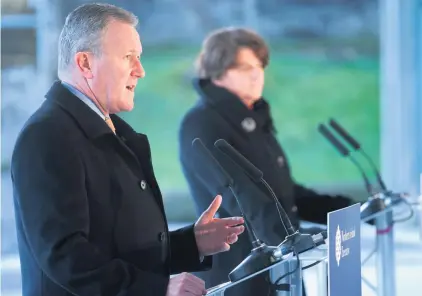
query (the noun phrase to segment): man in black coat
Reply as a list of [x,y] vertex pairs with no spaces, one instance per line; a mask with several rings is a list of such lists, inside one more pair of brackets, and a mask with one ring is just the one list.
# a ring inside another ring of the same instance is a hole
[[[115,114],[121,111],[129,111],[133,108],[134,90],[138,80],[145,75],[140,59],[142,48],[136,27],[137,19],[133,14],[114,6],[103,4],[87,4],[76,9],[67,18],[59,40],[59,80],[51,87],[42,106],[29,119],[18,137],[12,158],[12,175],[23,290],[23,296],[107,295],[134,296],[145,295],[174,296],[203,295],[205,287],[204,281],[187,272],[210,269],[212,262],[212,254],[228,250],[243,230],[243,218],[215,219],[214,215],[223,201],[218,195],[194,225],[175,231],[169,232],[161,194],[152,167],[150,146],[146,136],[135,132],[132,128]],[[169,274],[179,274],[171,278]]]
[[[205,41],[198,60],[198,78],[194,83],[201,99],[185,116],[180,127],[180,161],[198,211],[202,211],[210,201],[210,194],[221,193],[224,198],[222,206],[218,212],[221,218],[240,214],[239,208],[231,193],[209,182],[207,169],[203,168],[204,160],[199,159],[191,143],[196,138],[200,138],[220,162],[225,164],[228,173],[234,177],[246,219],[250,221],[259,239],[269,245],[277,245],[284,240],[286,235],[271,195],[263,185],[253,183],[244,172],[222,153],[213,147],[216,140],[224,139],[263,172],[264,178],[272,188],[297,230],[300,219],[322,224],[326,223],[327,212],[351,205],[353,200],[345,197],[322,195],[295,182],[292,177],[287,157],[282,148],[276,140],[275,131],[268,103],[261,97],[264,84],[264,71],[269,59],[268,49],[261,37],[253,32],[243,29],[229,28],[214,32]],[[251,243],[248,236],[243,235],[238,242],[229,252],[215,256],[212,270],[200,274],[209,286],[216,285],[228,280],[228,274],[251,252]],[[226,295],[265,295],[270,288],[265,274],[245,282],[226,291]]]

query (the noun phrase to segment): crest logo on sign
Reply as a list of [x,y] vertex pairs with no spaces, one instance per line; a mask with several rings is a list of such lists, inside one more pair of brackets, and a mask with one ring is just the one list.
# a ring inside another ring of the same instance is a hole
[[339,267],[340,263],[342,250],[342,245],[341,232],[339,226],[340,225],[338,225],[335,238],[335,252],[337,264]]

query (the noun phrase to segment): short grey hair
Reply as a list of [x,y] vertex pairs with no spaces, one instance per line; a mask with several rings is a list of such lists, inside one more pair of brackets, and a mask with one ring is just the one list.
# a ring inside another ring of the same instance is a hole
[[196,68],[197,74],[200,78],[217,79],[221,78],[227,70],[236,65],[236,60],[239,49],[244,48],[250,48],[261,62],[264,68],[268,65],[269,59],[269,51],[264,39],[255,32],[245,28],[228,27],[211,32],[203,42],[201,51],[196,62]]
[[89,3],[78,7],[67,16],[63,28],[59,37],[58,48],[58,74],[60,78],[62,73],[68,69],[72,62],[73,57],[77,52],[88,51],[97,55],[101,55],[102,37],[107,26],[111,21],[115,20],[129,24],[135,27],[138,25],[138,18],[132,13],[126,10],[110,4],[100,3]]

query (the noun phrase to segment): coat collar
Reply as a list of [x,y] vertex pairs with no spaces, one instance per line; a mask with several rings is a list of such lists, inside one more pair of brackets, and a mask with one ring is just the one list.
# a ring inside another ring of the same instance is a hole
[[246,133],[252,133],[256,131],[275,131],[271,117],[269,105],[263,97],[255,103],[252,109],[247,108],[242,102],[239,97],[224,88],[217,86],[208,79],[194,79],[194,86],[204,102],[204,103],[213,107],[225,118],[237,127],[241,129]]
[[[46,95],[46,99],[58,104],[62,108],[73,117],[79,126],[88,138],[95,139],[107,135],[113,135],[113,133],[103,119],[94,111],[71,92],[59,81],[55,81]],[[131,138],[137,135],[135,131],[124,121],[119,116],[112,114],[110,117],[112,120],[118,134],[126,138]]]

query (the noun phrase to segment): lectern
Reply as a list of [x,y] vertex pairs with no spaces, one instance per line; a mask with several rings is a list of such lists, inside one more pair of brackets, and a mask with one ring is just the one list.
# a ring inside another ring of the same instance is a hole
[[[302,269],[305,265],[304,262],[314,261],[315,262],[322,262],[326,260],[327,256],[327,249],[326,245],[322,245],[302,253],[297,256],[295,254],[291,253],[284,255],[281,254],[281,247],[278,255],[276,251],[275,256],[279,256],[279,260],[272,265],[257,272],[249,276],[235,282],[230,281],[208,289],[206,295],[215,296],[223,296],[225,291],[238,284],[244,281],[250,280],[252,278],[263,272],[270,272],[270,279],[273,284],[278,284],[284,291],[278,291],[276,295],[283,296],[302,296]],[[262,295],[266,295],[268,291],[263,291]],[[281,278],[281,280],[277,283],[276,282]]]
[[[233,282],[229,281],[207,290],[207,295],[219,296],[223,295],[226,290],[263,272],[269,271],[270,276],[270,280],[277,289],[277,296],[303,296],[302,286],[303,276],[302,270],[309,268],[316,268],[323,267],[318,270],[324,272],[319,276],[320,296],[324,296],[331,291],[331,295],[355,296],[360,295],[361,291],[360,287],[361,281],[360,240],[360,229],[361,217],[360,204],[357,204],[335,211],[328,213],[328,234],[327,239],[324,244],[315,244],[315,247],[304,250],[298,254],[289,250],[288,254],[283,243],[278,246],[278,250],[274,253],[274,257],[278,259],[275,263],[238,281]],[[317,235],[311,238],[317,243]],[[267,295],[268,291],[262,291],[262,295]],[[300,246],[300,242],[298,244],[294,246]],[[326,268],[328,265],[328,275]]]

